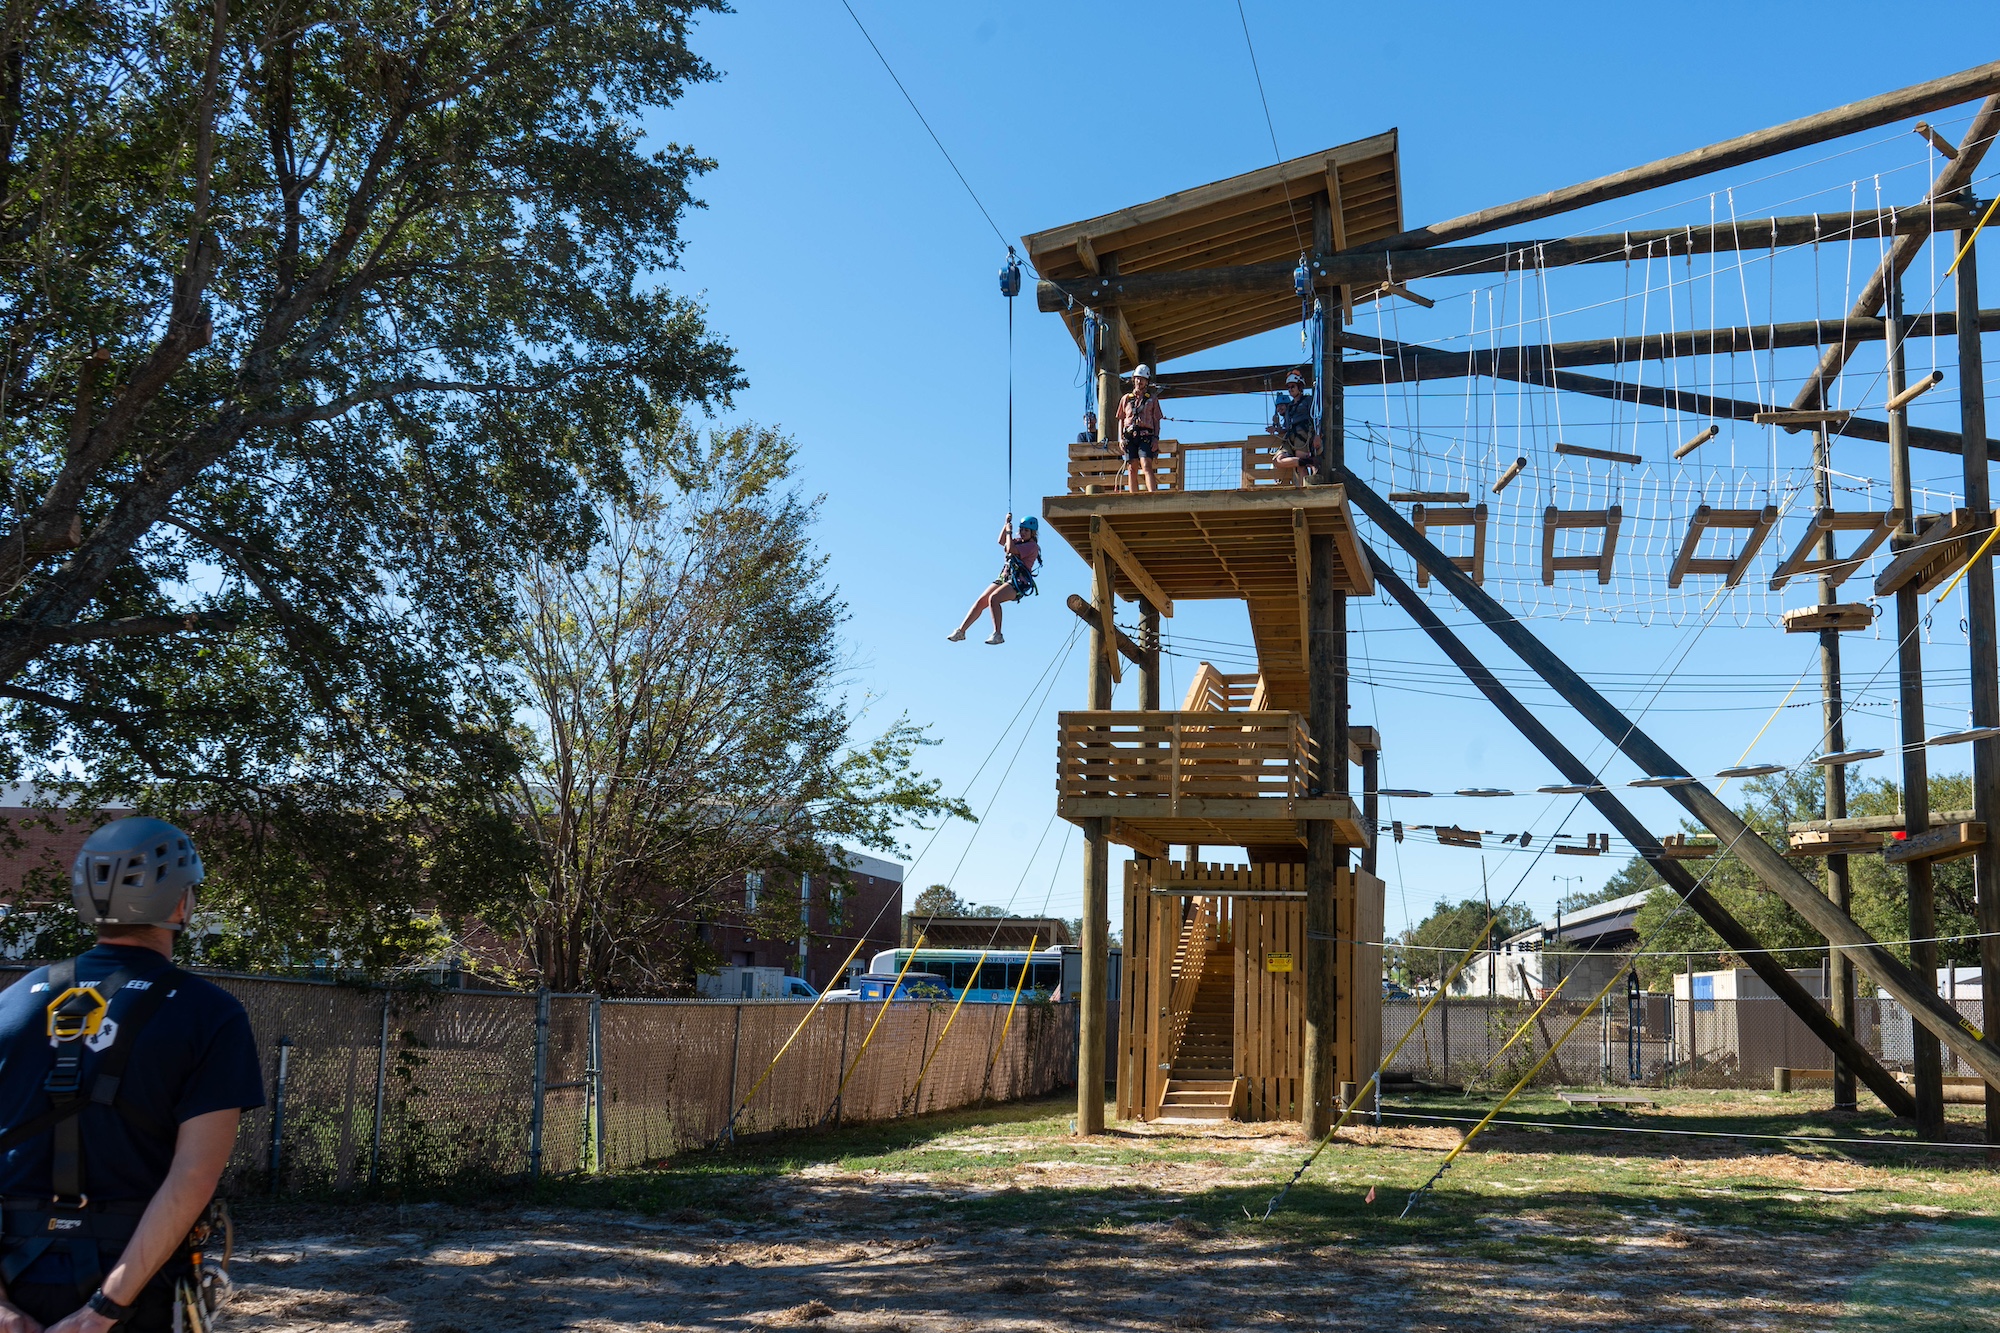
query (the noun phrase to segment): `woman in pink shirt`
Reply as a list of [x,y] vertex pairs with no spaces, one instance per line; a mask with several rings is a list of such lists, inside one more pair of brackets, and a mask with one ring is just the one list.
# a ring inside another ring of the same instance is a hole
[[947,639],[952,642],[962,641],[968,628],[983,611],[991,610],[994,629],[986,644],[1003,644],[1001,604],[1035,593],[1034,569],[1041,560],[1038,538],[1038,521],[1033,515],[1022,519],[1017,537],[1010,512],[999,535],[998,543],[1006,554],[1001,574],[976,600],[961,625]]

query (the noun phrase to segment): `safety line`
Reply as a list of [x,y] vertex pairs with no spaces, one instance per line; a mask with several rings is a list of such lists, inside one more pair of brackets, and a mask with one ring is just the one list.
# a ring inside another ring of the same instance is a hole
[[[790,1048],[826,1000],[833,987],[821,991],[793,1031],[774,1056],[763,1073],[733,1112],[714,1143],[718,1144],[733,1137],[734,1125],[777,1066],[782,1057]],[[865,930],[836,974],[843,973],[868,941]]]
[[1003,1048],[1019,998],[1033,964],[1035,946],[1039,941],[1039,932],[1032,932],[1025,960],[999,1034],[990,1052],[982,1082],[982,1099],[990,1088],[991,1074],[999,1053]]
[[[953,1006],[936,1042],[920,1067],[919,1072],[904,1103],[906,1113],[916,1104],[925,1075],[939,1052],[960,1010],[978,978],[979,971],[991,950],[981,952],[973,967],[973,972]],[[1033,964],[1031,945],[1029,958],[1023,965],[1023,976]]]
[[869,1044],[891,1005],[895,1002],[904,978],[913,962],[917,951],[923,949],[924,937],[920,934],[884,1000],[851,1064],[847,1068],[826,1111],[820,1120],[822,1124],[833,1115],[848,1082],[857,1068]]

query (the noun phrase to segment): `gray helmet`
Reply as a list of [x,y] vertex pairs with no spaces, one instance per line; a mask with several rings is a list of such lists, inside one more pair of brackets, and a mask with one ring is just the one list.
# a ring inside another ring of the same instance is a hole
[[169,920],[177,907],[205,877],[202,863],[190,837],[171,823],[152,817],[128,817],[109,823],[88,836],[72,867],[72,896],[81,920],[90,925],[150,925],[181,929]]

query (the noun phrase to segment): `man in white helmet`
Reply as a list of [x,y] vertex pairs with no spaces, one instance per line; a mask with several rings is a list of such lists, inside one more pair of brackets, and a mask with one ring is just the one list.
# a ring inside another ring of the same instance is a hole
[[1118,413],[1118,422],[1128,489],[1136,493],[1142,473],[1147,492],[1156,490],[1154,462],[1157,456],[1158,436],[1163,417],[1159,398],[1150,390],[1151,366],[1141,364],[1134,370],[1131,390],[1121,397]]
[[1313,401],[1306,393],[1303,374],[1295,370],[1286,378],[1286,393],[1277,400],[1270,429],[1279,439],[1272,458],[1281,484],[1306,485],[1309,471],[1316,465],[1320,440],[1313,426]]
[[72,894],[80,918],[98,931],[98,945],[79,957],[35,970],[0,996],[0,1333],[100,1333],[113,1327],[143,1332],[204,1326],[208,1305],[193,1256],[209,1225],[211,1205],[243,1111],[264,1105],[263,1082],[254,1038],[243,1005],[225,991],[172,965],[173,940],[189,919],[204,869],[188,835],[163,820],[126,817],[92,833],[72,868]]

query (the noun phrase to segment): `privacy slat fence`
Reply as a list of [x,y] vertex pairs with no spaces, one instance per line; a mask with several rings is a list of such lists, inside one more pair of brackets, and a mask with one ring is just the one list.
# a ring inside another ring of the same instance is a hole
[[[758,1080],[770,1071],[733,1128],[738,1136],[873,1120],[1038,1095],[1075,1081],[1075,1005],[1021,1002],[1002,1039],[1006,1005],[967,1004],[946,1033],[947,1004],[902,1000],[891,1005],[864,1051],[863,1042],[880,1004],[822,1004],[777,1065],[771,1063],[811,1007],[799,1001],[614,1001],[589,996],[378,989],[315,981],[208,974],[245,1004],[257,1039],[270,1105],[245,1117],[227,1180],[232,1191],[272,1191],[273,1119],[283,1082],[276,1193],[419,1187],[640,1165],[714,1142]],[[934,1047],[936,1054],[918,1087],[916,1074]],[[835,1100],[848,1066],[855,1070]]]
[[[1240,441],[1192,442],[1158,440],[1155,464],[1155,488],[1160,491],[1197,491],[1247,489],[1281,484],[1272,458],[1279,440],[1270,436],[1256,436]],[[1123,489],[1123,461],[1117,444],[1072,443],[1069,447],[1068,486],[1069,494],[1108,493]]]

